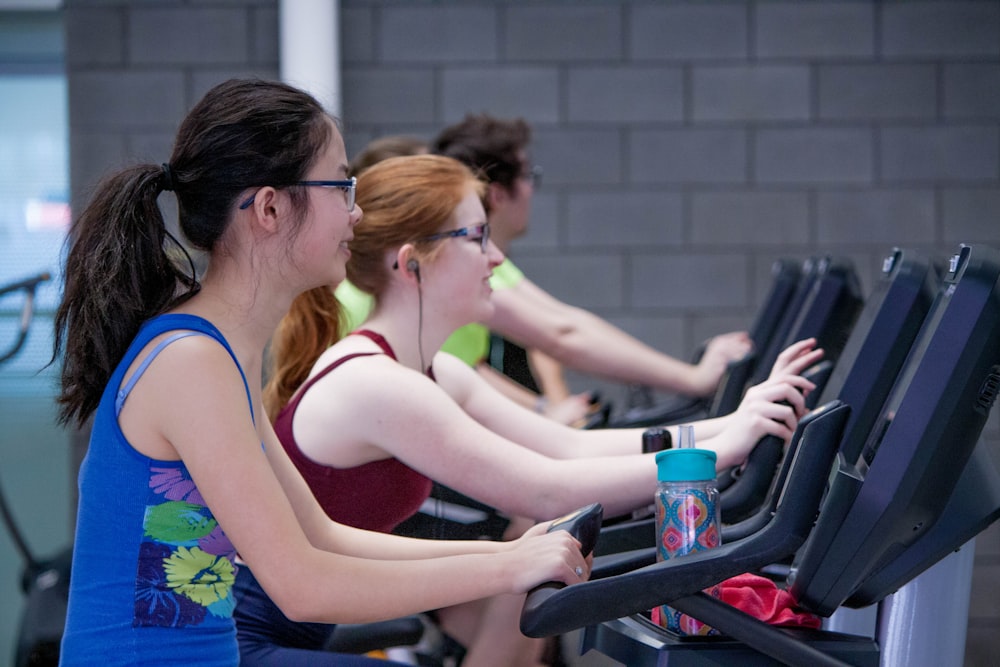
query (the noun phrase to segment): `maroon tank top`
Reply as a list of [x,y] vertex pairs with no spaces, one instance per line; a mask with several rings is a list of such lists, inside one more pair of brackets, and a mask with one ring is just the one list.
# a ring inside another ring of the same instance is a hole
[[[294,439],[292,429],[294,415],[301,399],[313,384],[342,364],[356,357],[371,356],[378,353],[352,353],[335,361],[307,382],[278,414],[274,424],[275,431],[290,458],[303,476],[317,499],[329,517],[337,522],[359,528],[388,533],[404,520],[415,514],[430,494],[433,481],[394,458],[384,459],[349,468],[335,468],[318,463],[308,458],[300,449]],[[395,353],[382,336],[369,330],[360,330],[353,333],[371,338],[391,359],[396,360]]]

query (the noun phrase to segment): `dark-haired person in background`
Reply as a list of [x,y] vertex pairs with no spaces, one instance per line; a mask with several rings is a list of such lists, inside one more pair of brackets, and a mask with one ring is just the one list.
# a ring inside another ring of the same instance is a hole
[[[709,397],[716,389],[729,362],[742,357],[750,350],[751,343],[745,331],[722,334],[709,340],[698,363],[687,363],[656,350],[591,312],[560,301],[530,281],[508,258],[493,273],[505,287],[494,291],[494,311],[483,323],[491,330],[523,347],[529,352],[540,351],[566,368],[623,383],[642,385],[658,390],[694,397]],[[530,160],[531,129],[523,119],[501,119],[485,114],[468,116],[460,122],[444,129],[430,144],[431,152],[460,160],[488,181],[484,203],[494,242],[506,256],[512,241],[526,232],[529,222],[532,200],[541,171]]]

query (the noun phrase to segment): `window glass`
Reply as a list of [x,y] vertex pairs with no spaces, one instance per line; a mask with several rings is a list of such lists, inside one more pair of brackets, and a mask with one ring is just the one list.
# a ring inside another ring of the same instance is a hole
[[[34,557],[43,560],[61,552],[69,542],[72,510],[70,498],[74,486],[67,446],[67,432],[56,423],[56,396],[59,363],[45,367],[51,356],[52,317],[59,293],[60,256],[66,231],[69,171],[67,88],[64,71],[62,14],[53,10],[55,0],[0,0],[0,286],[48,272],[53,276],[36,291],[37,313],[23,345],[0,369],[0,453],[4,464],[0,477],[8,526],[0,531],[0,664],[23,663],[20,643],[32,637],[26,597],[18,584],[25,570],[24,558],[12,546],[10,523],[17,527]],[[15,348],[24,298],[23,293],[0,295],[0,359]],[[58,610],[48,610],[57,621]]]
[[[49,17],[44,21],[38,13],[0,12],[0,35],[28,27],[35,36],[48,34],[49,38],[30,41],[30,46],[20,50],[8,39],[0,52],[0,221],[0,290],[5,286],[46,272],[52,277],[40,285],[35,294],[35,316],[23,346],[0,367],[0,394],[46,394],[55,392],[54,379],[58,364],[46,367],[51,356],[52,315],[59,298],[61,256],[71,217],[69,205],[68,120],[66,78],[58,65],[53,63],[54,56],[61,59],[61,53],[41,53],[39,45],[62,40],[59,24]],[[16,347],[22,327],[22,314],[25,292],[0,293],[0,359]]]

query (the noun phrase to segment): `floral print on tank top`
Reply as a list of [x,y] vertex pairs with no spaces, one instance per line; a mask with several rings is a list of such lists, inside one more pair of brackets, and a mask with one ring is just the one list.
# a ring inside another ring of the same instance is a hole
[[185,467],[152,467],[137,566],[133,626],[184,627],[222,621],[231,617],[235,603],[231,592],[236,572],[234,548],[209,510]]

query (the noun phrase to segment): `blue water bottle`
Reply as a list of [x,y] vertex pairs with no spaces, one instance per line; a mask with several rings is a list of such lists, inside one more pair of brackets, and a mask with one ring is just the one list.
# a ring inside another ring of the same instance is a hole
[[[719,493],[716,484],[716,455],[713,451],[693,448],[693,427],[680,426],[679,448],[660,452],[656,456],[658,483],[655,498],[657,537],[657,560],[661,561],[718,547],[721,543],[721,522],[718,510]],[[698,635],[719,634],[713,628],[666,605],[653,609],[653,619],[662,627],[681,635]],[[717,598],[722,597],[719,584],[705,591]]]

